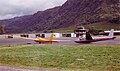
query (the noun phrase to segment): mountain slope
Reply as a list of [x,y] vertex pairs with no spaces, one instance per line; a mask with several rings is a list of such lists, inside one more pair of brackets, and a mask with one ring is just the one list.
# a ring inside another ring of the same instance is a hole
[[114,18],[118,18],[120,15],[120,9],[119,4],[120,4],[119,0],[88,0],[69,0],[61,6],[50,9],[44,11],[40,11],[32,15],[19,17],[14,18],[6,20],[4,20],[0,21],[0,23],[4,24],[6,32],[11,33],[16,33],[33,32],[37,32],[45,30],[57,29],[61,28],[65,28],[77,25],[84,25],[96,23],[107,21],[108,23],[110,23],[109,21],[113,20]]

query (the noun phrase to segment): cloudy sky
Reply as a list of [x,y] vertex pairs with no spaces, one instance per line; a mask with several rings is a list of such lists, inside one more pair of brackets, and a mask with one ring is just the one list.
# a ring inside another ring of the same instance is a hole
[[32,14],[38,11],[43,11],[43,10],[57,6],[59,6],[66,2],[68,0],[0,0],[0,20],[3,19],[13,18],[14,17],[19,16]]

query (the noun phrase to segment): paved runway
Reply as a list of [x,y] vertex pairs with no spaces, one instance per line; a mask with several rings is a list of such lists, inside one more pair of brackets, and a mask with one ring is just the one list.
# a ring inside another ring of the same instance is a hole
[[[4,45],[17,44],[39,44],[37,43],[32,40],[18,39],[0,39],[0,45]],[[120,38],[116,38],[113,40],[100,41],[91,43],[90,45],[120,45]],[[65,41],[57,43],[53,43],[53,44],[62,45],[85,45],[87,44],[82,44],[81,42],[80,44],[78,43],[73,42],[79,38],[61,38],[56,40],[68,40],[70,41]]]

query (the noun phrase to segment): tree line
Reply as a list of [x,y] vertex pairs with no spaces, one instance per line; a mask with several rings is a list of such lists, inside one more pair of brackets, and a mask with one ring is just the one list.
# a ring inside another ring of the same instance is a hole
[[0,25],[0,34],[4,34],[5,32],[4,27]]

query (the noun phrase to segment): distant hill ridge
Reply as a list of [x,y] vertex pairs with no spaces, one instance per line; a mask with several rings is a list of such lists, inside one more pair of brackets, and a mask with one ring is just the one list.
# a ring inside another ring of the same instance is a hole
[[8,33],[18,33],[33,32],[37,32],[45,30],[57,29],[62,28],[66,28],[77,25],[84,25],[97,23],[107,21],[113,20],[112,19],[120,17],[120,4],[119,0],[67,0],[67,2],[66,2],[61,6],[53,8],[43,11],[39,11],[36,13],[32,15],[28,15],[19,17],[17,17],[10,19],[5,20],[1,20],[0,23],[5,26],[5,31]]

